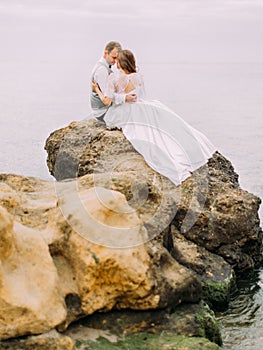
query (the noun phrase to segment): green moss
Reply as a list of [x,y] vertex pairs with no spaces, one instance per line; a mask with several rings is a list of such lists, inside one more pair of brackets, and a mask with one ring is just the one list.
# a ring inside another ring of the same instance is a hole
[[195,317],[196,321],[198,325],[199,333],[200,336],[208,339],[213,342],[218,343],[216,344],[222,345],[222,341],[220,329],[214,313],[209,307],[209,306],[204,304],[202,309],[201,312],[196,314]]
[[168,333],[164,332],[160,334],[153,334],[141,333],[128,336],[121,339],[117,342],[113,343],[102,337],[98,338],[96,341],[86,340],[76,340],[75,344],[77,349],[84,350],[114,350],[118,349],[123,350],[190,350],[217,350],[222,349],[217,345],[204,338],[194,337],[187,337],[175,335]]
[[205,299],[210,303],[217,308],[218,307],[224,307],[228,305],[232,289],[233,289],[234,283],[234,279],[230,279],[224,282],[220,281],[217,282],[213,281],[207,281],[203,282],[203,290]]

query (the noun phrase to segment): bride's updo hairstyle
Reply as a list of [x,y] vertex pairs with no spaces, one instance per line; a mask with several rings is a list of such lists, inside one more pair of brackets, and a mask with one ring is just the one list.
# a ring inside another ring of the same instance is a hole
[[137,71],[136,69],[136,65],[135,58],[133,54],[130,50],[120,50],[118,54],[118,62],[120,66],[125,72],[129,73],[133,73]]

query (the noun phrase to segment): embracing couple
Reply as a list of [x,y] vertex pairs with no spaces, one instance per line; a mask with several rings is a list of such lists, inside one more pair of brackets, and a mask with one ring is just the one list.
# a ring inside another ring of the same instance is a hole
[[[170,179],[177,186],[183,181],[194,171],[206,163],[216,150],[213,144],[200,132],[192,127],[173,111],[159,101],[148,101],[144,99],[145,92],[143,79],[141,74],[137,72],[134,54],[129,50],[123,50],[118,42],[112,41],[105,46],[103,57],[98,61],[93,70],[92,77],[91,106],[95,117],[110,128],[119,128],[134,147],[143,157],[151,168]],[[117,62],[118,71],[114,72],[110,68]]]

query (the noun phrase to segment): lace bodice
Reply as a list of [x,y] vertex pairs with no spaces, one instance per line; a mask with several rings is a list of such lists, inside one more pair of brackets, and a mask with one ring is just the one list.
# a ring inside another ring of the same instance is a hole
[[[137,73],[126,74],[119,71],[109,75],[107,87],[105,92],[105,96],[112,98],[114,97],[114,94],[128,94],[135,93],[137,96],[137,100],[139,100],[145,97],[144,82],[141,74],[136,72]],[[127,86],[129,85],[134,86],[134,89],[130,90],[131,91],[126,91]]]

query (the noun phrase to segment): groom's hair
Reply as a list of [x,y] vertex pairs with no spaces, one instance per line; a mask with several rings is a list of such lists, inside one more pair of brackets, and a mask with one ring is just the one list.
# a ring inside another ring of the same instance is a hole
[[118,51],[122,50],[121,49],[121,44],[119,42],[115,41],[110,41],[110,42],[106,44],[105,49],[109,54],[114,48],[117,48]]

